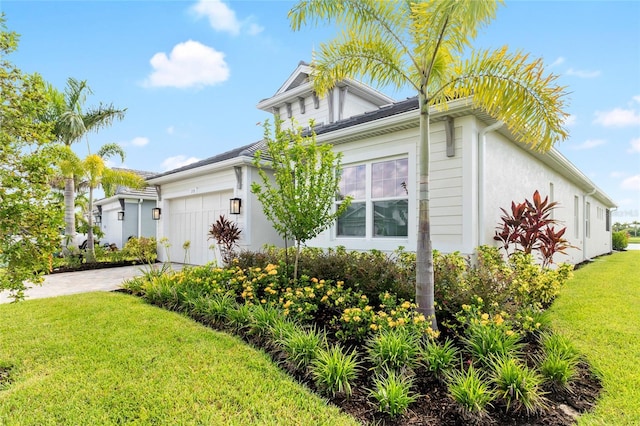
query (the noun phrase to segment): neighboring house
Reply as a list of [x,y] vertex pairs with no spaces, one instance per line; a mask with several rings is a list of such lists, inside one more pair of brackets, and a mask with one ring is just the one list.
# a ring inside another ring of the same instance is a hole
[[[155,186],[148,186],[144,189],[139,190],[123,187],[118,187],[114,195],[94,202],[94,211],[100,219],[99,226],[104,235],[100,240],[100,244],[114,244],[119,249],[123,248],[129,238],[134,237],[155,237],[157,232],[157,221],[152,219],[152,209],[156,207],[157,201],[157,194]],[[155,173],[143,171],[131,170],[146,179],[153,177]]]
[[[506,128],[485,113],[474,108],[464,99],[450,101],[446,111],[432,110],[430,187],[432,240],[434,248],[444,252],[458,251],[470,255],[479,244],[495,245],[493,236],[501,214],[500,208],[508,209],[513,201],[520,202],[532,196],[535,190],[560,204],[553,215],[568,228],[565,237],[578,249],[571,249],[567,256],[558,255],[555,260],[576,263],[598,255],[611,252],[611,210],[616,205],[610,198],[555,149],[545,154],[536,153],[516,142]],[[311,118],[315,120],[318,143],[331,143],[342,154],[343,176],[340,195],[354,197],[351,206],[335,225],[306,244],[318,247],[343,246],[348,249],[393,251],[400,246],[415,251],[418,214],[418,101],[414,98],[397,102],[358,82],[347,80],[340,84],[323,99],[316,97],[308,77],[311,69],[302,62],[275,95],[259,102],[258,108],[278,115],[282,120],[294,119],[304,127]],[[199,264],[219,259],[206,235],[208,227],[221,213],[229,217],[229,199],[241,198],[242,213],[232,216],[242,230],[241,245],[243,249],[258,250],[265,244],[284,245],[262,213],[262,207],[250,190],[250,183],[259,179],[251,159],[262,143],[257,142],[154,177],[147,181],[160,187],[162,215],[158,231],[158,238],[167,237],[172,245],[171,260],[183,257],[182,243],[188,239],[191,243],[190,261]]]

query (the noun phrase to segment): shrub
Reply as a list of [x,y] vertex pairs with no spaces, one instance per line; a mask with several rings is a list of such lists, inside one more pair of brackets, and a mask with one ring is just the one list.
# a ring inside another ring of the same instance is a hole
[[[304,275],[326,281],[343,282],[345,288],[365,294],[374,305],[381,303],[377,296],[388,291],[405,300],[411,300],[414,295],[414,277],[411,272],[415,265],[414,255],[401,250],[391,255],[376,251],[364,252],[348,251],[342,247],[324,250],[316,248],[305,248],[300,252],[299,267],[299,276]],[[268,247],[259,253],[245,251],[240,253],[235,264],[244,269],[251,267],[264,267],[269,263],[277,265],[286,272],[287,259],[292,259],[294,254],[292,249],[287,250]]]
[[155,238],[139,237],[141,238],[130,238],[126,243],[122,251],[124,252],[125,256],[134,258],[136,261],[150,265],[157,260],[157,244]]
[[419,360],[420,348],[420,336],[405,328],[400,328],[386,329],[382,331],[370,338],[366,345],[368,358],[379,373],[384,370],[389,371],[393,370],[398,371],[405,368],[412,368],[416,366]]
[[619,251],[624,250],[628,247],[629,240],[629,236],[628,232],[624,231],[619,231],[612,234],[612,248]]
[[311,365],[311,370],[317,387],[321,390],[333,396],[339,393],[344,394],[347,398],[352,394],[351,385],[352,381],[356,378],[359,368],[357,357],[355,350],[348,354],[345,354],[341,346],[335,345],[327,349],[320,349],[317,354]]
[[412,382],[410,378],[393,370],[385,370],[383,374],[379,374],[374,377],[373,382],[374,387],[370,391],[370,395],[378,402],[379,411],[388,413],[390,416],[394,417],[405,412],[410,404],[417,400],[417,396],[411,392]]
[[498,396],[506,402],[507,411],[512,407],[516,411],[524,409],[529,415],[542,409],[546,406],[543,390],[541,388],[542,380],[540,376],[533,370],[514,359],[502,356],[492,358],[491,362],[491,366],[493,370],[492,380],[496,388]]
[[439,379],[445,377],[446,373],[451,370],[458,356],[458,351],[451,340],[448,339],[441,343],[434,339],[428,339],[425,344],[421,352],[422,357],[422,361],[428,371],[434,374]]
[[468,420],[476,420],[481,419],[487,416],[487,410],[495,396],[489,385],[481,373],[474,368],[473,365],[469,365],[468,369],[460,371],[456,370],[449,373],[447,377],[447,383],[448,391],[452,398],[459,406],[463,416]]
[[549,197],[542,199],[539,192],[535,191],[531,201],[527,200],[521,203],[511,202],[511,213],[502,208],[503,215],[495,233],[494,240],[501,242],[508,254],[510,249],[514,250],[512,254],[520,251],[530,255],[535,251],[539,252],[545,266],[553,263],[553,256],[557,253],[565,253],[566,249],[573,247],[563,236],[566,230],[566,226],[556,231],[555,227],[559,222],[552,217],[552,212],[557,206],[558,202],[549,202]]

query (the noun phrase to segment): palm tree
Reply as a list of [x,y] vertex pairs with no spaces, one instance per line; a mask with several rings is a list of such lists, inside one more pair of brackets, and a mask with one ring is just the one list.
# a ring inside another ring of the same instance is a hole
[[94,205],[94,190],[100,187],[102,187],[107,197],[114,195],[117,187],[122,186],[139,189],[145,188],[145,181],[141,176],[131,171],[119,169],[117,170],[108,168],[105,162],[105,160],[114,156],[119,156],[122,162],[125,158],[125,152],[117,143],[104,144],[96,154],[90,154],[82,161],[81,166],[83,183],[88,189],[88,213],[87,218],[88,222],[87,243],[87,262],[91,262],[95,261],[94,237],[93,232],[93,217],[92,213]]
[[[110,105],[99,104],[99,106],[83,110],[87,94],[93,94],[86,80],[79,81],[69,77],[64,94],[51,86],[47,88],[50,104],[46,119],[54,124],[54,134],[57,141],[68,147],[80,140],[90,132],[109,126],[116,119],[120,120],[124,118],[126,109],[118,109]],[[68,171],[64,177],[65,182],[64,193],[65,215],[65,234],[69,245],[75,239],[75,220],[74,211],[75,185],[73,173]]]
[[497,2],[484,0],[434,0],[430,1],[392,0],[308,0],[299,2],[289,13],[292,29],[299,30],[305,23],[334,22],[343,30],[337,38],[321,45],[314,62],[313,88],[322,96],[339,81],[347,77],[363,79],[400,88],[408,85],[417,91],[420,117],[419,162],[419,210],[416,276],[416,302],[421,312],[432,319],[432,328],[437,329],[434,301],[433,255],[430,233],[429,204],[430,107],[446,108],[448,99],[463,98],[505,124],[518,140],[540,151],[549,150],[554,143],[568,136],[562,125],[567,114],[563,111],[565,88],[555,84],[556,75],[545,75],[541,59],[530,61],[527,55],[520,52],[509,53],[505,47],[492,51],[478,51],[465,55],[479,29],[495,18]]

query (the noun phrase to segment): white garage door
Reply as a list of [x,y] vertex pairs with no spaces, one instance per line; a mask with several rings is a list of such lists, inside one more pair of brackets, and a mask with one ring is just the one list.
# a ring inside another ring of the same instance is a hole
[[[215,243],[215,240],[208,240],[208,232],[210,227],[222,214],[229,218],[229,199],[233,197],[233,191],[220,192],[174,199],[169,202],[169,227],[170,257],[173,262],[196,264],[203,264],[216,260],[216,251],[208,248]],[[190,247],[186,252],[183,246],[186,241],[190,241]]]

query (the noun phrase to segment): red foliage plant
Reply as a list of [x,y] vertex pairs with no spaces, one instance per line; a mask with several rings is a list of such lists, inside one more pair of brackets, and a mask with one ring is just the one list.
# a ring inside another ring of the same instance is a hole
[[549,202],[549,196],[542,199],[540,193],[536,190],[533,195],[532,201],[526,200],[520,203],[511,202],[511,213],[502,208],[501,224],[496,229],[494,240],[501,242],[508,254],[512,247],[514,251],[520,251],[530,254],[536,250],[543,259],[543,267],[553,263],[553,258],[556,253],[566,254],[566,248],[576,248],[563,238],[567,227],[563,227],[556,231],[555,226],[560,223],[551,217],[552,212],[557,206],[558,202]]
[[223,215],[220,216],[216,222],[212,224],[208,234],[209,235],[208,239],[215,239],[219,247],[223,262],[228,265],[232,262],[235,254],[235,249],[237,246],[237,242],[240,237],[241,231],[237,226],[237,224],[229,220]]

